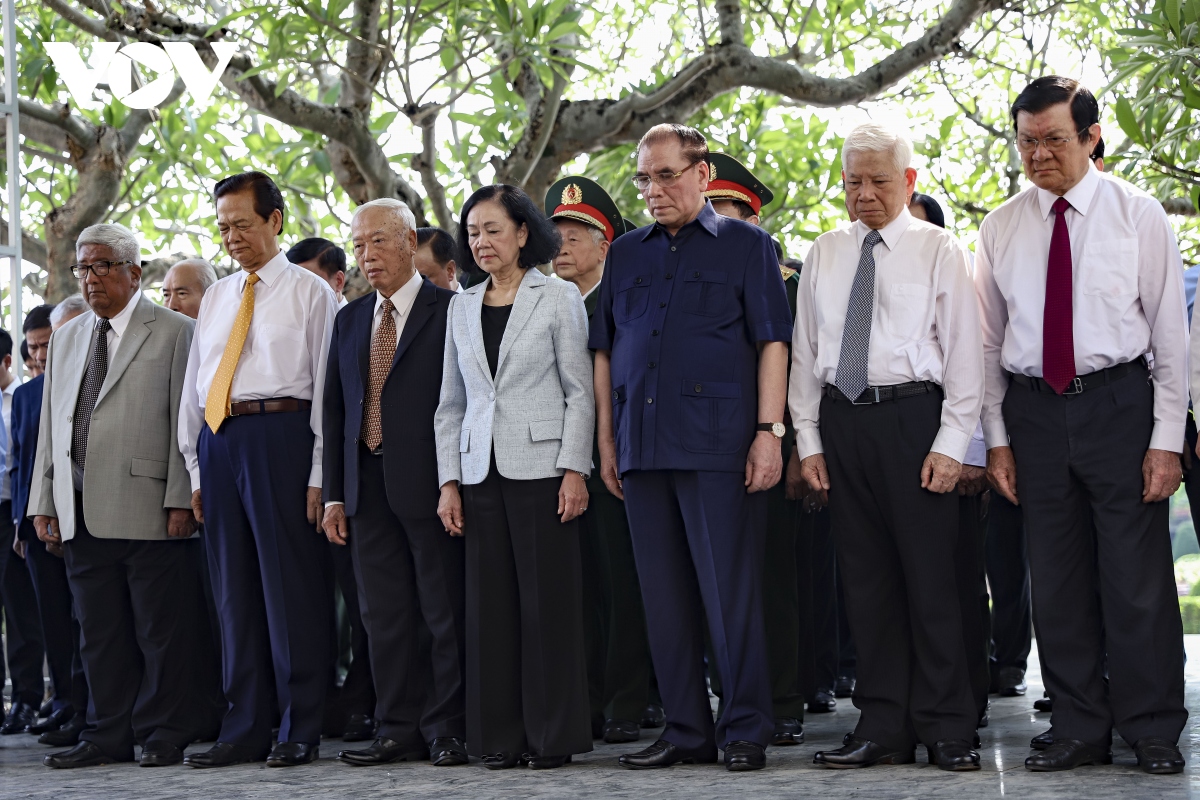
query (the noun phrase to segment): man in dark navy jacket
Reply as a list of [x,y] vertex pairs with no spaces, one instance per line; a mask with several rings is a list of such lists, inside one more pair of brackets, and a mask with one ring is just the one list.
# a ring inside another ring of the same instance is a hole
[[[681,125],[658,125],[646,133],[638,147],[637,183],[656,224],[621,236],[610,249],[588,343],[596,351],[595,376],[601,473],[611,492],[625,499],[645,605],[652,657],[666,712],[666,727],[659,741],[643,752],[621,756],[623,767],[655,769],[684,761],[714,761],[719,747],[730,771],[761,769],[774,727],[763,627],[761,586],[768,489],[781,478],[788,342],[792,329],[791,312],[770,235],[745,221],[718,216],[703,195],[709,180],[708,147],[702,133]],[[725,710],[714,730],[702,666],[705,614],[724,691]]]
[[387,198],[362,204],[351,221],[355,260],[375,291],[348,304],[336,317],[326,376],[324,429],[329,437],[323,465],[326,496],[324,528],[331,542],[351,549],[377,696],[378,739],[367,749],[341,751],[338,759],[356,766],[429,759],[436,766],[467,764],[465,741],[465,570],[463,540],[447,534],[436,513],[440,495],[432,418],[439,402],[448,305],[454,294],[425,280],[415,269],[416,227],[411,211],[401,202]]

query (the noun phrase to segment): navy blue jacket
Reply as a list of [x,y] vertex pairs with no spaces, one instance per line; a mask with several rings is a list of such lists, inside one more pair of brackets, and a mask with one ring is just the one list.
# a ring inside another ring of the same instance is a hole
[[[409,519],[435,517],[440,494],[433,418],[440,398],[448,305],[455,294],[424,279],[402,331],[381,398],[386,499],[397,516]],[[331,340],[324,396],[324,429],[326,440],[323,462],[324,501],[344,501],[346,516],[354,516],[359,505],[359,443],[370,364],[370,347],[377,292],[372,292],[347,304],[337,315]]]
[[657,224],[620,236],[610,246],[589,338],[591,349],[610,351],[615,435],[619,470],[660,469],[742,472],[757,422],[758,343],[791,340],[792,314],[770,235],[750,223],[717,215],[707,201],[699,216],[672,237]]
[[43,376],[38,376],[19,386],[14,392],[11,413],[12,439],[12,450],[8,455],[9,473],[11,477],[12,512],[15,525],[19,528],[26,511],[33,475],[33,469],[39,434],[44,380]]

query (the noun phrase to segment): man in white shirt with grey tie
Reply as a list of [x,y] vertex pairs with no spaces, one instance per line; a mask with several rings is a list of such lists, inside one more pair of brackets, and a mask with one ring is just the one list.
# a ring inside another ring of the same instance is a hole
[[1100,136],[1098,102],[1088,89],[1069,77],[1045,76],[1027,86],[1011,107],[1018,145],[1031,186],[987,216],[979,229],[976,281],[983,326],[986,381],[983,418],[990,481],[1001,494],[1024,509],[1035,619],[1046,687],[1053,702],[1053,743],[1026,759],[1030,771],[1056,771],[1110,762],[1113,728],[1134,748],[1140,766],[1149,773],[1178,773],[1185,765],[1176,743],[1185,721],[1182,630],[1173,575],[1167,499],[1179,485],[1188,399],[1188,347],[1181,260],[1166,214],[1155,198],[1093,167],[1090,157]]
[[803,475],[813,489],[828,492],[848,620],[857,646],[857,687],[853,701],[862,713],[854,734],[841,749],[816,753],[815,763],[841,769],[914,762],[916,743],[925,744],[930,762],[951,771],[979,770],[979,755],[971,747],[978,716],[971,694],[954,562],[959,533],[957,481],[980,412],[983,378],[977,309],[965,250],[949,232],[913,218],[907,208],[916,178],[908,135],[870,122],[851,131],[843,146],[843,177],[848,207],[857,222],[818,237],[806,261],[798,293],[789,399]]

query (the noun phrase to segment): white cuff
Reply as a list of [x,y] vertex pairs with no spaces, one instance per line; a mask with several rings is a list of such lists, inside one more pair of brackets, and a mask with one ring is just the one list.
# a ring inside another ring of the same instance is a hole
[[819,431],[816,426],[796,430],[796,445],[798,454],[801,459],[807,458],[812,455],[823,453],[823,447]]
[[1177,453],[1181,453],[1185,444],[1186,422],[1174,423],[1156,422],[1153,426],[1149,449],[1157,449]]
[[962,431],[945,426],[941,426],[929,451],[935,452],[951,458],[960,463],[964,461],[968,446],[970,442],[970,436]]
[[313,465],[310,471],[310,476],[308,484],[309,488],[322,488],[323,482],[323,474],[321,465],[317,464],[318,465]]

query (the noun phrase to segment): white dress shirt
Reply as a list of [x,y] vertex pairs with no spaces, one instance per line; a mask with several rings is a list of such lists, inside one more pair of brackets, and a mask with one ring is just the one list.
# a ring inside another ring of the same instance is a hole
[[[1064,213],[1072,250],[1072,313],[1075,366],[1080,376],[1153,354],[1154,424],[1149,447],[1180,453],[1183,444],[1188,398],[1188,339],[1181,259],[1173,231],[1159,201],[1122,180],[1093,169],[1064,196],[1072,207]],[[976,281],[983,331],[986,384],[983,411],[984,433],[988,449],[1009,444],[1001,406],[1011,373],[1042,377],[1043,317],[1049,248],[1055,219],[1050,209],[1058,196],[1032,186],[990,213],[981,224],[978,239]]]
[[[254,287],[255,305],[248,334],[232,381],[231,402],[286,397],[312,401],[310,424],[315,437],[309,484],[310,488],[322,486],[322,401],[330,337],[336,309],[335,296],[328,284],[312,273],[289,262],[282,250],[256,272],[261,280]],[[200,489],[197,444],[203,424],[207,396],[239,309],[248,273],[241,271],[217,281],[203,296],[189,358],[179,418],[179,443],[191,477],[192,491]]]
[[338,299],[336,309],[339,311],[345,307],[349,304],[349,300],[343,295]]
[[[875,292],[868,358],[868,385],[885,386],[926,380],[943,386],[944,393],[940,428],[930,450],[962,462],[978,422],[983,386],[979,322],[966,251],[951,233],[913,217],[905,208],[896,219],[880,230],[882,241],[874,246]],[[860,221],[817,237],[807,257],[798,289],[788,401],[797,436],[797,448],[801,459],[823,451],[818,425],[822,388],[835,380],[849,298],[868,227]]]
[[[0,472],[0,502],[11,500],[11,473],[14,466],[12,456],[12,437],[11,418],[13,399],[13,394],[22,382],[13,375],[13,380],[2,392],[2,406],[0,406],[0,413],[6,438],[4,444],[4,453],[7,459],[3,462],[4,468]],[[0,547],[4,543],[0,542]]]

